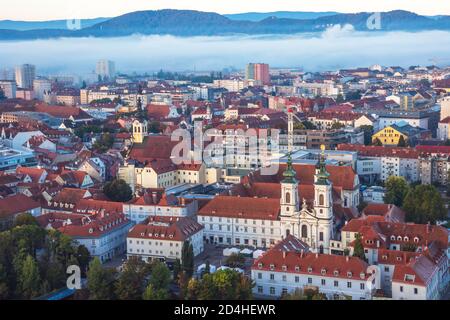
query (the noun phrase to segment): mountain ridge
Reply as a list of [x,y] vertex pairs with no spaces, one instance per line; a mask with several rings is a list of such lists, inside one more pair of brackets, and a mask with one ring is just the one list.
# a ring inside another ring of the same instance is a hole
[[[135,34],[150,35],[199,36],[211,36],[237,34],[257,35],[266,34],[289,34],[307,32],[322,32],[332,25],[342,25],[351,24],[358,31],[368,31],[367,22],[372,13],[363,12],[350,14],[340,13],[308,19],[298,19],[270,16],[260,21],[240,20],[235,20],[219,13],[190,10],[181,10],[165,9],[153,11],[138,11],[129,13],[94,24],[80,30],[55,29],[17,30],[0,30],[0,40],[22,40],[43,39],[65,37],[114,37],[127,36]],[[450,31],[450,16],[428,17],[402,10],[395,10],[381,13],[381,31],[408,31],[412,32],[428,30],[443,30]]]

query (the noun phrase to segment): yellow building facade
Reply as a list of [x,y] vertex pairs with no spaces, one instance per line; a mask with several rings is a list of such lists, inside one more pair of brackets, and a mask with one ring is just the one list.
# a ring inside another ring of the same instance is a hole
[[390,126],[388,126],[379,131],[372,136],[372,143],[374,143],[377,139],[384,145],[398,145],[401,136],[403,136],[405,142],[409,141],[408,140],[408,136],[406,134],[402,133],[399,131]]

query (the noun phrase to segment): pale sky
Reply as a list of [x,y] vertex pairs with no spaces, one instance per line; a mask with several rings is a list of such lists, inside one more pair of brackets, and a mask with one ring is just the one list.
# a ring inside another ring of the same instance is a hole
[[307,11],[370,12],[378,12],[399,9],[411,11],[426,15],[438,15],[443,14],[450,15],[450,0],[445,0],[0,0],[0,20],[8,19],[17,20],[45,20],[73,18],[113,17],[129,12],[141,10],[172,9],[188,9],[224,13],[255,12],[286,11]]

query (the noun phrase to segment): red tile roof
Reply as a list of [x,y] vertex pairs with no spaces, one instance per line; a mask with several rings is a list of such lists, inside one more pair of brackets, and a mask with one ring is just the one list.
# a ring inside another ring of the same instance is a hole
[[367,273],[368,264],[358,258],[345,256],[307,253],[288,251],[288,252],[278,249],[273,248],[254,261],[252,269],[256,271],[260,270],[298,274],[307,274],[345,279],[366,280],[371,275]]
[[409,158],[416,159],[419,157],[419,153],[416,149],[412,148],[398,147],[376,146],[369,146],[353,144],[339,144],[336,150],[347,151],[356,151],[359,155],[363,156],[374,157],[388,157]]
[[136,225],[129,230],[128,238],[149,239],[154,239],[172,241],[184,241],[202,230],[204,227],[196,221],[188,217],[166,217],[156,216],[148,219],[145,223]]
[[17,214],[28,212],[30,210],[36,209],[42,207],[39,203],[28,197],[22,194],[18,194],[0,200],[0,218],[9,218]]
[[278,220],[280,209],[279,199],[252,198],[225,196],[217,196],[200,209],[198,215],[203,216],[214,216],[247,219],[274,220]]

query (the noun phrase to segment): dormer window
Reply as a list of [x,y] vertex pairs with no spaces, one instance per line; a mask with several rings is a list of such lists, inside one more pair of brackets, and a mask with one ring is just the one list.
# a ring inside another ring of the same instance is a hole
[[299,266],[295,266],[295,271],[298,272],[300,271],[300,267]]
[[402,241],[402,237],[400,236],[398,236],[397,239],[398,241]]
[[352,272],[347,272],[347,276],[348,278],[352,278]]
[[333,271],[334,276],[337,276],[335,277],[339,276],[339,271],[338,270],[334,270],[334,273]]
[[402,257],[398,256],[397,259],[397,261],[402,261]]
[[360,273],[360,278],[363,279],[365,278],[365,273],[363,272]]
[[415,243],[418,243],[419,242],[419,238],[417,237],[415,237],[414,240]]
[[270,270],[274,270],[274,264],[270,264]]
[[396,239],[394,235],[392,235],[390,239],[393,241],[395,241],[395,239]]
[[308,267],[308,273],[312,273],[312,267]]
[[406,235],[403,240],[406,242],[410,241],[409,240],[409,239]]
[[92,229],[94,228],[90,228],[89,231],[90,234],[92,234],[94,230]]
[[260,268],[260,270],[263,266],[263,264],[262,263],[258,263],[258,268]]
[[324,275],[326,274],[326,269],[324,268],[321,269],[321,274]]
[[283,265],[282,268],[283,271],[287,271],[287,266],[285,265]]

